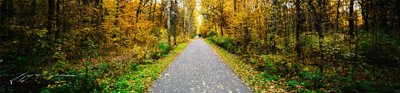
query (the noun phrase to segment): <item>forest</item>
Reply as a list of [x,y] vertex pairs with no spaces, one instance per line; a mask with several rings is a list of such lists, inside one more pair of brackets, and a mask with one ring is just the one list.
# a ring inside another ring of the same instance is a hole
[[201,39],[206,41],[224,62],[254,92],[259,93],[291,92],[322,93],[331,92],[382,93],[393,93],[400,92],[400,33],[400,0],[0,0],[0,92],[42,92],[46,93],[59,92],[66,93],[81,92],[147,92],[159,77],[182,53],[194,40]]
[[[201,33],[210,37],[208,39],[228,52],[238,56],[238,60],[243,61],[260,72],[262,76],[257,80],[252,79],[254,75],[249,73],[244,75],[256,92],[272,92],[270,86],[275,85],[287,92],[383,92],[387,93],[394,92],[399,92],[399,59],[400,55],[399,28],[399,0],[228,0],[202,0],[202,14],[204,17],[202,26],[200,28]],[[242,68],[240,65],[236,68]]]

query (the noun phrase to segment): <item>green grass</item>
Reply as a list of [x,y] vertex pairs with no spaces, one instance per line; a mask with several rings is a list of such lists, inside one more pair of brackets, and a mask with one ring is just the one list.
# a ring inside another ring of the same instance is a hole
[[269,93],[284,92],[286,91],[281,88],[280,88],[272,82],[264,81],[267,78],[263,77],[263,72],[257,71],[253,65],[243,62],[239,56],[232,54],[216,45],[210,41],[208,40],[205,41],[212,47],[212,48],[222,59],[237,75],[254,91],[258,93],[263,93],[267,92]]
[[[278,53],[272,54],[257,53],[260,49],[255,45],[248,45],[253,47],[250,50],[242,47],[244,45],[236,45],[232,47],[239,47],[237,48],[231,49],[225,45],[230,42],[222,36],[216,37],[209,37],[207,40],[214,50],[235,73],[249,86],[256,92],[313,92],[353,92],[358,91],[372,93],[378,92],[397,93],[400,89],[398,80],[396,74],[398,70],[391,68],[389,64],[396,66],[395,58],[397,49],[394,47],[398,47],[398,41],[389,38],[379,43],[381,50],[377,50],[372,47],[376,45],[373,41],[368,40],[372,38],[360,39],[359,56],[361,60],[356,64],[356,68],[351,67],[351,64],[345,62],[353,57],[347,52],[352,51],[348,43],[343,34],[336,34],[331,36],[326,36],[322,43],[324,47],[324,61],[313,55],[319,51],[318,38],[314,35],[310,36],[313,38],[306,38],[305,45],[303,48],[304,58],[306,59],[296,59],[295,54],[291,49],[295,47],[284,49],[284,43],[278,44],[277,43]],[[277,42],[284,42],[284,37],[280,37],[276,36]],[[374,69],[374,67],[382,67],[385,66],[387,67],[379,69]],[[356,72],[354,79],[352,76],[354,72]],[[320,63],[323,71],[322,72],[319,66]],[[246,51],[247,53],[239,52],[241,51]],[[354,48],[356,44],[353,44],[352,47]],[[379,59],[378,64],[375,60]],[[379,81],[375,79],[379,77]]]
[[135,72],[129,73],[118,78],[117,82],[111,83],[104,83],[105,86],[102,86],[103,90],[102,92],[120,92],[124,93],[126,92],[130,92],[140,93],[147,92],[148,88],[152,85],[154,80],[156,80],[159,75],[168,67],[170,63],[172,63],[179,54],[186,48],[187,44],[188,43],[182,43],[184,44],[180,44],[164,57],[158,60],[154,63],[150,64],[139,65]]
[[[77,70],[69,70],[73,72],[67,72],[70,74],[78,75],[78,77],[72,79],[60,78],[49,78],[49,80],[56,82],[63,81],[63,83],[50,83],[47,87],[42,89],[41,92],[47,93],[58,92],[89,92],[122,93],[142,93],[147,92],[148,89],[159,76],[176,58],[186,47],[188,43],[183,43],[178,45],[172,50],[167,53],[159,59],[155,60],[145,60],[145,62],[141,64],[132,60],[127,62],[123,61],[102,61],[98,64],[94,64],[89,62],[85,62],[84,66],[93,67],[88,69],[84,67],[82,67]],[[97,58],[96,60],[101,60],[101,58]],[[74,67],[72,66],[66,66],[69,67]]]

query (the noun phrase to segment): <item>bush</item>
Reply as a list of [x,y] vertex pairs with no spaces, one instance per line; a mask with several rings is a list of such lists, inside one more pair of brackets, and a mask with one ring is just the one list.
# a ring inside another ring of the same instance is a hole
[[134,71],[138,70],[138,65],[135,63],[131,63],[131,70]]
[[269,74],[271,73],[267,70],[266,70],[261,74],[264,78],[264,81],[270,82],[273,81],[278,81],[280,77],[277,75]]
[[233,45],[232,40],[231,38],[222,36],[217,36],[219,37],[213,37],[209,38],[210,41],[224,49],[228,50],[228,51],[233,49]]
[[289,80],[285,82],[290,88],[295,88],[299,85],[304,84],[304,83],[299,82],[296,80]]
[[209,37],[213,37],[217,35],[217,32],[216,31],[213,31],[209,32],[207,36]]
[[169,50],[170,46],[169,48],[168,42],[163,42],[159,43],[159,49],[161,50],[162,54],[166,54]]
[[195,38],[197,35],[198,34],[190,34],[190,38]]
[[400,47],[399,49],[400,44],[400,40],[398,40],[388,35],[383,32],[378,32],[378,36],[381,38],[377,41],[373,38],[375,37],[368,37],[368,36],[360,40],[363,40],[358,42],[360,42],[360,50],[358,51],[362,51],[360,55],[361,56],[366,58],[366,61],[368,64],[382,66],[395,67],[399,65],[400,65]]

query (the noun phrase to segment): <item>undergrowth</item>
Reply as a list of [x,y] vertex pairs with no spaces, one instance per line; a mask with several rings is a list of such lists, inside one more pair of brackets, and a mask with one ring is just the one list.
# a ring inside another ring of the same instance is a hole
[[[229,67],[233,69],[235,73],[239,75],[255,92],[298,92],[302,93],[329,92],[384,92],[388,93],[396,92],[400,92],[400,82],[395,80],[390,80],[390,78],[396,78],[396,76],[386,77],[381,77],[383,76],[392,75],[384,69],[379,70],[368,64],[358,64],[354,67],[350,65],[336,65],[332,63],[323,65],[323,73],[319,67],[314,64],[308,64],[314,62],[307,62],[308,60],[304,60],[294,59],[293,54],[281,53],[264,55],[266,54],[253,54],[253,52],[246,54],[235,51],[236,46],[232,47],[229,43],[234,43],[229,38],[223,37],[210,37],[207,41],[219,55]],[[380,81],[376,79],[380,77],[388,79],[391,81]],[[336,55],[335,52],[331,55]],[[229,52],[233,50],[235,52]],[[340,50],[333,50],[338,51]]]
[[[127,92],[141,93],[146,92],[152,83],[162,72],[180,53],[186,47],[187,43],[183,43],[178,45],[173,49],[169,52],[167,52],[168,46],[161,44],[158,48],[162,49],[163,53],[161,58],[154,60],[149,59],[142,62],[136,62],[132,60],[126,62],[122,61],[110,61],[108,62],[101,58],[92,58],[90,61],[84,62],[85,67],[74,70],[70,70],[65,73],[78,75],[78,77],[72,78],[54,77],[49,77],[49,80],[54,81],[45,88],[43,88],[41,92],[47,93],[56,92],[111,92],[115,93],[116,92],[129,93]],[[92,61],[99,61],[104,60],[98,63]]]
[[239,56],[232,54],[225,50],[220,48],[214,44],[214,43],[209,40],[206,40],[206,42],[210,44],[213,49],[234,72],[243,80],[246,84],[247,85],[251,87],[253,91],[258,92],[284,92],[286,91],[281,88],[279,88],[276,84],[267,82],[268,81],[261,81],[265,79],[266,78],[262,76],[263,72],[256,70],[254,66],[250,64],[243,62]]

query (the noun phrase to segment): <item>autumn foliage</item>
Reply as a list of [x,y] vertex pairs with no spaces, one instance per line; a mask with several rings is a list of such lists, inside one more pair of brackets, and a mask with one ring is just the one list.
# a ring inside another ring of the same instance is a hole
[[[217,45],[225,50],[238,56],[240,60],[258,70],[264,77],[263,81],[256,81],[252,80],[255,76],[252,74],[242,74],[243,79],[254,88],[255,92],[277,92],[283,89],[289,92],[393,92],[399,90],[394,88],[399,86],[398,67],[400,65],[399,32],[399,18],[398,5],[393,3],[400,3],[395,0],[202,0],[202,7],[203,23],[201,27],[201,33],[208,37],[209,41]],[[243,64],[232,58],[233,62],[227,64]],[[241,70],[236,73],[245,72]],[[229,54],[221,54],[230,56]]]
[[[169,52],[180,44],[188,41],[195,33],[195,22],[193,13],[194,1],[190,0],[183,6],[178,6],[177,1],[169,1],[173,4],[168,6],[166,0],[64,0],[0,0],[0,7],[1,9],[0,24],[0,74],[19,74],[25,72],[53,75],[56,74],[79,74],[83,78],[72,78],[82,83],[77,83],[72,87],[71,91],[76,90],[92,91],[95,89],[99,90],[102,82],[116,82],[107,78],[115,78],[128,73],[133,73],[131,68],[136,68],[143,64],[156,63],[158,59],[166,56]],[[167,29],[166,22],[167,17],[166,10],[173,7],[176,15],[173,18],[175,30]],[[8,85],[8,83],[3,81],[14,77],[2,77],[2,81],[1,85]],[[2,86],[0,91],[4,91],[8,87]],[[93,71],[100,74],[88,74]],[[51,89],[57,87],[46,87]],[[28,88],[29,89],[19,91],[23,91],[32,90]],[[47,86],[52,86],[52,82]],[[187,11],[190,7],[191,11]],[[82,86],[82,88],[75,88]]]

